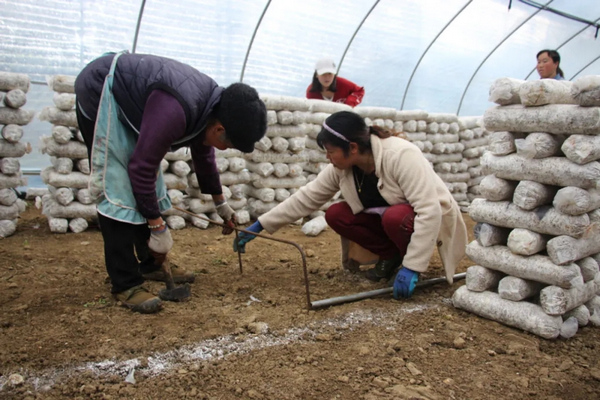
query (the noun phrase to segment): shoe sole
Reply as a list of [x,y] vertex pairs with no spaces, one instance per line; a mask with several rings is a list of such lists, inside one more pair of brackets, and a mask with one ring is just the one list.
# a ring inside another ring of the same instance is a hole
[[160,298],[156,298],[154,299],[148,300],[138,305],[126,304],[128,303],[121,303],[126,307],[135,312],[138,312],[144,314],[151,314],[155,313],[159,311],[163,308],[162,306],[162,302]]

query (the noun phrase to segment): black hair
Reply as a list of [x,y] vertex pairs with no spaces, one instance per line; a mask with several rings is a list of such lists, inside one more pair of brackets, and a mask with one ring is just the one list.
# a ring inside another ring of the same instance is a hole
[[254,144],[258,141],[265,135],[267,127],[267,113],[265,104],[259,97],[258,93],[255,89],[248,85],[243,83],[234,83],[223,90],[220,101],[213,113],[214,117],[222,124],[225,129],[225,134],[235,148],[245,153],[251,153],[254,149]]
[[325,124],[330,128],[345,137],[348,141],[343,140],[323,127],[316,139],[318,146],[323,149],[326,144],[341,148],[346,156],[349,156],[350,142],[356,143],[361,154],[368,150],[371,150],[370,135],[374,134],[381,138],[386,138],[392,136],[391,132],[381,127],[375,126],[368,127],[362,117],[354,112],[346,111],[340,111],[331,115],[325,120]]
[[544,53],[547,53],[549,57],[554,61],[552,62],[558,63],[557,69],[557,73],[562,77],[565,78],[565,77],[564,73],[560,67],[560,60],[561,62],[560,54],[555,50],[544,49],[544,50],[539,51],[536,56],[536,60],[540,55]]
[[[318,79],[318,75],[316,71],[315,71],[313,76],[311,90],[310,88],[310,92],[314,92],[321,93],[323,89],[323,87]],[[333,81],[332,82],[328,90],[332,92],[336,92],[337,88],[337,75],[334,75]]]

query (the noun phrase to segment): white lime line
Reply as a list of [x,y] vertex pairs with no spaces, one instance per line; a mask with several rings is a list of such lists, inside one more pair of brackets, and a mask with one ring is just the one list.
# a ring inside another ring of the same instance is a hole
[[[409,307],[402,307],[400,302],[398,308],[392,312],[387,312],[367,310],[359,310],[334,318],[311,323],[309,327],[291,328],[283,335],[267,333],[248,336],[242,340],[237,335],[227,335],[161,353],[155,353],[147,357],[148,363],[136,373],[147,377],[159,375],[194,364],[199,361],[221,359],[230,355],[246,354],[252,351],[304,341],[326,331],[326,328],[333,327],[348,330],[365,323],[370,323],[376,325],[388,325],[390,318],[421,311],[434,307],[434,305],[417,305]],[[58,381],[79,375],[83,372],[92,373],[99,377],[119,375],[124,377],[133,369],[141,365],[138,358],[121,361],[114,361],[108,360],[36,371],[21,371],[17,372],[25,378],[25,384],[30,383],[36,391],[48,391]],[[0,392],[8,385],[8,375],[0,376]]]

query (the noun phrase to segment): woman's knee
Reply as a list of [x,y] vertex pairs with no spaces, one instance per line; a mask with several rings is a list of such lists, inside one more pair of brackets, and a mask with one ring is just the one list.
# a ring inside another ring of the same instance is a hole
[[343,222],[348,220],[348,215],[352,215],[352,211],[346,202],[341,202],[330,205],[326,211],[325,217],[327,224],[331,227],[343,225]]
[[413,207],[408,204],[401,204],[390,207],[384,214],[382,218],[382,222],[384,229],[400,227],[403,231],[412,232],[414,231],[414,223],[415,215]]

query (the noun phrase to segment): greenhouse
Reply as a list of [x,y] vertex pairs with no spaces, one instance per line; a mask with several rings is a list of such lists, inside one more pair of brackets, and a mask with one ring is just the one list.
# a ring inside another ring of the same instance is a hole
[[[500,0],[494,1],[413,1],[400,3],[396,1],[239,1],[223,3],[196,1],[172,3],[160,1],[9,1],[1,2],[3,19],[0,70],[28,74],[32,82],[27,108],[38,111],[53,102],[45,80],[54,74],[75,75],[90,61],[106,52],[125,50],[171,57],[189,64],[212,77],[222,86],[241,81],[254,86],[260,93],[303,96],[312,76],[315,62],[322,57],[328,57],[339,63],[339,74],[367,88],[363,105],[411,110],[416,109],[461,115],[481,115],[489,107],[488,90],[492,82],[499,77],[538,79],[535,69],[537,51],[547,48],[557,49],[561,55],[561,65],[569,80],[585,75],[600,74],[600,43],[596,38],[600,5],[592,1],[572,1],[528,2]],[[33,147],[48,128],[34,119],[26,131]],[[39,169],[45,165],[45,159],[34,151],[23,160],[23,169]],[[559,13],[541,10],[544,5]]]
[[329,0],[179,0],[0,0],[0,398],[42,399],[434,399],[600,398],[600,358],[595,350],[600,328],[600,1],[543,0]]

